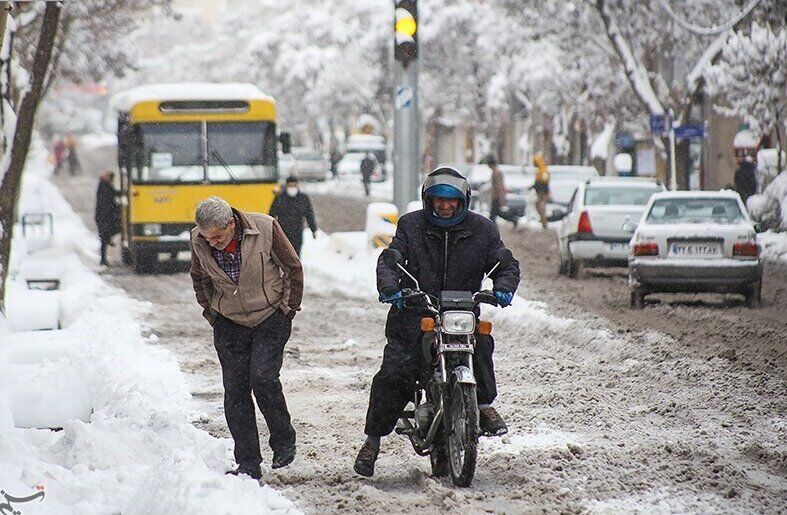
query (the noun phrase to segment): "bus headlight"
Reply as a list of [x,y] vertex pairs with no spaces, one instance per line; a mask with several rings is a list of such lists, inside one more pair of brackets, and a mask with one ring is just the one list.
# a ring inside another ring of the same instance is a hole
[[142,234],[145,236],[156,236],[161,234],[161,224],[144,224],[142,227]]
[[457,311],[444,312],[443,317],[442,326],[444,331],[448,334],[472,334],[475,329],[475,317],[473,312]]

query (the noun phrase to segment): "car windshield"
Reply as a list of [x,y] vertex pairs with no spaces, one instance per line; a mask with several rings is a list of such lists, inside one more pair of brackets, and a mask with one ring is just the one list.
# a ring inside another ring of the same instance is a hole
[[648,223],[663,224],[688,223],[707,223],[726,224],[737,223],[744,219],[743,215],[736,200],[732,198],[714,198],[710,197],[704,198],[698,197],[696,198],[675,198],[659,199],[654,202],[649,212],[646,220]]
[[657,188],[632,187],[628,186],[606,186],[602,187],[590,187],[585,190],[584,205],[637,205],[642,206],[646,205],[652,194],[661,190]]

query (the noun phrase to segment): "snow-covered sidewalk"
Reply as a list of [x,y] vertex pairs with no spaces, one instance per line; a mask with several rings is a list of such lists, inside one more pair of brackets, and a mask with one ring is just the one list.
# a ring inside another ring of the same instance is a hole
[[[54,216],[54,234],[47,247],[27,254],[20,229],[15,231],[14,260],[8,298],[9,318],[0,328],[0,487],[9,496],[24,498],[43,491],[45,497],[13,504],[13,509],[26,514],[35,504],[35,513],[63,514],[286,513],[298,511],[294,504],[272,488],[258,485],[254,480],[223,475],[231,460],[231,441],[214,438],[189,422],[198,415],[175,356],[143,338],[141,322],[152,305],[130,299],[125,293],[107,285],[97,273],[97,237],[87,230],[47,177],[49,166],[43,151],[33,154],[26,173],[19,213],[47,211]],[[31,311],[55,305],[62,330],[11,332],[29,322]],[[23,275],[45,268],[60,278],[60,290],[29,293]]]

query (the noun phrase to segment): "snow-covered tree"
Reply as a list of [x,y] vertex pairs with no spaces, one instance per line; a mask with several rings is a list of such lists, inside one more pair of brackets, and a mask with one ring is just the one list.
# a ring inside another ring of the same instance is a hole
[[754,128],[764,132],[769,132],[775,130],[777,138],[778,172],[782,172],[781,152],[783,145],[781,135],[785,128],[784,124],[787,105],[787,31],[783,26],[774,31],[770,26],[764,26],[754,23],[749,34],[741,32],[731,32],[718,62],[707,69],[705,73],[711,94],[721,94],[726,101],[726,105],[719,105],[716,109],[725,114],[742,118]]
[[0,134],[2,153],[0,160],[0,312],[5,310],[4,301],[16,207],[20,192],[23,171],[32,138],[34,122],[39,105],[59,66],[68,77],[74,79],[90,78],[94,80],[108,73],[118,73],[130,66],[129,54],[118,32],[138,22],[140,14],[153,5],[166,5],[169,0],[144,0],[131,5],[123,0],[83,0],[79,2],[0,2],[3,12],[12,4],[13,11],[0,20],[2,24],[2,49],[0,53]]

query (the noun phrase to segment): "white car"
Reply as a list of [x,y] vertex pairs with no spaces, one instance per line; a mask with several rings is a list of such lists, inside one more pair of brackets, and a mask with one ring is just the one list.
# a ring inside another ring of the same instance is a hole
[[581,266],[626,266],[628,261],[631,230],[624,227],[627,222],[634,223],[641,218],[646,205],[653,194],[664,191],[664,187],[659,183],[632,178],[611,177],[591,179],[579,183],[572,197],[569,201],[566,214],[557,230],[559,261],[559,272],[573,278],[577,276]]
[[323,181],[330,176],[330,166],[324,155],[320,151],[305,147],[293,147],[292,152],[296,164],[295,169],[297,178],[305,181],[312,180]]
[[760,304],[763,263],[760,256],[760,249],[756,241],[756,230],[738,193],[727,190],[717,192],[680,191],[660,193],[653,195],[632,237],[629,264],[629,280],[632,308],[642,308],[646,294],[660,292],[697,292],[740,293],[745,296],[747,305],[752,308]]

